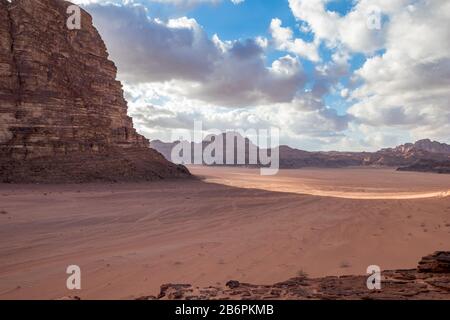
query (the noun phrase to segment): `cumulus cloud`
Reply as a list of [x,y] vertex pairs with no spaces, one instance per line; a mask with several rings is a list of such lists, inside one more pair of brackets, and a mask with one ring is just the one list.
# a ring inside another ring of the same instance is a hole
[[206,37],[205,33],[195,20],[186,18],[175,19],[164,22],[154,19],[149,19],[145,7],[139,6],[92,5],[87,8],[94,18],[94,22],[107,44],[108,49],[113,59],[118,65],[122,79],[130,82],[163,81],[178,78],[188,80],[202,80],[213,68],[214,59],[219,55],[219,51],[211,40]]
[[[306,24],[306,30],[314,35],[314,43],[323,43],[333,50],[335,56],[325,65],[318,65],[316,69],[331,68],[336,71],[320,77],[325,81],[329,81],[338,74],[345,74],[345,62],[354,53],[363,53],[367,59],[362,68],[356,71],[349,86],[340,90],[341,96],[350,100],[352,104],[348,111],[355,124],[353,130],[363,136],[367,136],[368,128],[372,128],[372,135],[378,138],[369,139],[374,143],[383,143],[389,140],[381,137],[393,137],[392,131],[405,138],[416,139],[427,137],[449,141],[450,123],[450,90],[450,48],[448,40],[450,36],[450,3],[446,1],[408,0],[357,0],[347,14],[343,15],[327,10],[328,0],[289,0],[289,4],[294,15],[299,21]],[[287,28],[282,28],[279,20],[272,21],[273,36],[283,49],[293,51],[292,31]],[[374,14],[379,18],[379,26],[372,25]],[[356,90],[351,84],[358,84]],[[339,69],[335,63],[342,65]]]
[[87,7],[105,41],[113,59],[118,65],[120,77],[124,82],[131,115],[138,130],[149,138],[171,139],[166,135],[172,130],[192,128],[194,120],[201,120],[206,128],[215,128],[223,130],[237,128],[267,128],[274,125],[282,128],[282,140],[288,142],[294,139],[320,139],[339,135],[347,128],[349,117],[340,115],[334,110],[323,104],[322,97],[336,81],[342,71],[341,64],[325,64],[316,72],[314,85],[311,91],[305,93],[303,88],[307,78],[298,57],[307,55],[313,60],[318,61],[317,48],[312,45],[304,54],[299,42],[290,37],[283,38],[274,33],[284,33],[280,23],[273,23],[272,37],[280,41],[279,46],[284,46],[283,42],[292,42],[292,50],[267,65],[265,56],[269,41],[262,37],[251,39],[224,41],[216,35],[210,38],[196,20],[185,17],[164,21],[149,18],[146,7],[139,5],[104,5],[92,4]]
[[391,25],[386,34],[386,51],[384,55],[370,58],[361,69],[357,71],[355,77],[362,81],[363,85],[352,93],[352,97],[357,102],[350,108],[349,113],[356,117],[360,122],[374,126],[401,126],[408,130],[412,130],[415,137],[430,137],[448,141],[450,130],[450,47],[448,43],[450,36],[450,3],[446,1],[417,1],[406,8],[392,15]]
[[[170,139],[169,132],[173,129],[192,130],[193,120],[201,120],[206,128],[228,129],[281,127],[282,142],[312,149],[363,149],[370,150],[425,137],[450,142],[450,45],[450,2],[442,0],[356,0],[346,13],[327,10],[330,0],[289,0],[290,9],[298,22],[297,26],[283,25],[283,21],[274,16],[268,28],[268,35],[251,39],[221,40],[218,35],[209,36],[196,20],[186,17],[163,20],[149,17],[145,1],[170,3],[177,6],[188,6],[222,0],[78,0],[86,5],[105,41],[113,59],[119,67],[119,74],[124,83],[130,110],[138,130],[150,138]],[[331,92],[351,106],[339,112],[324,102]],[[356,54],[364,57],[361,69],[354,71],[350,61]],[[301,63],[305,59],[314,66],[307,73]],[[276,59],[268,60],[267,54],[277,50]],[[373,25],[375,16],[379,18],[379,26]],[[295,37],[297,31],[308,37]],[[238,4],[241,0],[226,0]]]
[[[385,21],[384,17],[402,8],[407,0],[359,0],[351,11],[344,16],[340,16],[338,13],[326,10],[326,5],[330,0],[289,0],[290,7],[295,17],[307,23],[309,30],[314,33],[317,40],[324,41],[329,47],[345,46],[351,50],[357,52],[371,53],[383,48],[385,33],[390,21]],[[379,15],[380,19],[380,25],[375,24],[371,25],[374,15]]]
[[316,62],[320,60],[318,52],[317,43],[311,42],[307,42],[299,38],[294,39],[292,29],[282,27],[282,21],[279,19],[272,19],[270,26],[270,31],[276,47],[277,49],[287,51],[306,58],[312,61]]
[[[348,115],[338,115],[335,110],[325,107],[312,93],[308,93],[289,102],[255,106],[246,108],[225,108],[210,104],[203,104],[201,108],[196,108],[197,102],[178,94],[174,94],[169,84],[153,83],[130,85],[124,87],[129,96],[130,114],[133,118],[136,128],[142,133],[154,139],[170,140],[171,132],[179,129],[188,131],[193,129],[193,121],[202,121],[205,130],[217,129],[221,131],[239,129],[245,130],[252,129],[266,129],[272,127],[277,127],[281,129],[281,143],[289,143],[295,141],[313,140],[330,139],[342,137],[342,131],[347,129],[349,119]],[[161,94],[165,99],[164,104],[159,104]]]
[[[110,3],[123,4],[138,4],[148,2],[161,3],[168,4],[172,4],[180,6],[191,6],[201,4],[210,3],[214,4],[219,3],[223,0],[72,0],[74,3],[82,5],[97,4],[106,4]],[[233,4],[237,5],[244,2],[246,0],[230,0]]]
[[217,35],[210,39],[197,21],[185,17],[163,21],[149,18],[145,7],[140,6],[90,5],[89,10],[94,18],[94,22],[104,38],[113,59],[118,65],[122,79],[129,83],[163,82],[164,81],[179,80],[177,84],[180,94],[224,106],[244,106],[291,101],[304,82],[303,70],[297,58],[288,55],[274,61],[271,66],[266,66],[264,53],[266,42],[263,38],[229,41],[221,41]]

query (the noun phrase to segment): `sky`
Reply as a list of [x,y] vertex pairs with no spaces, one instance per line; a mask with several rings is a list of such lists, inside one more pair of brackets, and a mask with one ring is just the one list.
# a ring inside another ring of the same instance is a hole
[[265,129],[276,127],[280,129],[280,143],[307,150],[370,151],[427,138],[450,143],[450,1],[441,0],[79,0],[74,2],[84,7],[93,17],[94,24],[104,39],[111,58],[118,66],[118,77],[123,83],[130,114],[138,131],[150,139],[171,140],[175,132],[192,130],[196,121],[202,121],[204,130]]

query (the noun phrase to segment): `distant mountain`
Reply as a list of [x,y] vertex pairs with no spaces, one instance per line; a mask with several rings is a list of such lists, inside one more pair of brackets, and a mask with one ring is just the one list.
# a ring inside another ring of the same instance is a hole
[[[248,139],[237,133],[233,133],[234,137],[234,145],[233,152],[229,155],[227,155],[227,140],[226,133],[222,133],[223,145],[223,151],[222,163],[227,163],[227,156],[230,160],[232,165],[236,165],[239,163],[237,155],[237,150],[238,146],[243,146],[245,154],[245,158],[243,162],[246,164],[250,164],[249,157],[249,152],[250,148],[257,151],[260,149]],[[162,154],[168,161],[173,161],[172,156],[172,151],[174,147],[178,145],[181,141],[167,142],[163,142],[159,140],[154,140],[150,142],[150,147],[156,150]],[[188,142],[184,141],[183,144],[190,145],[191,151],[191,158],[190,162],[194,164],[194,151],[201,145],[201,150],[205,150],[206,147],[215,141],[220,136],[208,135],[202,143]]]
[[359,166],[363,164],[365,158],[369,155],[363,152],[359,153],[349,152],[309,152],[293,148],[284,145],[279,147],[280,161],[280,168],[291,168],[316,167],[333,168],[353,166]]
[[432,141],[429,139],[425,139],[415,142],[414,144],[410,143],[404,144],[389,150],[394,150],[397,152],[406,153],[404,154],[413,152],[417,150],[426,151],[426,152],[435,153],[450,154],[450,145],[442,143],[436,141]]
[[158,151],[159,153],[163,155],[166,160],[172,161],[171,158],[171,152],[173,148],[178,142],[179,141],[173,142],[164,142],[160,140],[152,140],[150,143],[150,147],[153,149]]
[[292,148],[287,146],[280,146],[280,168],[321,167],[337,167],[360,166],[380,166],[403,167],[409,166],[416,163],[421,160],[427,160],[433,162],[444,162],[450,160],[450,145],[433,141],[428,139],[418,141],[413,144],[411,143],[392,148],[383,149],[376,152],[309,152]]
[[[334,151],[324,152],[311,152],[297,149],[284,145],[278,147],[280,158],[280,168],[291,169],[308,167],[329,168],[334,168],[354,166],[379,166],[398,167],[402,170],[427,171],[438,172],[446,172],[442,167],[446,168],[446,164],[450,159],[450,145],[429,140],[429,138],[412,143],[408,143],[392,148],[387,148],[374,152],[338,152]],[[171,150],[178,142],[165,143],[157,140],[151,142],[151,146],[157,150],[166,157],[166,159],[171,160]],[[236,139],[242,143],[245,141],[246,149],[246,164],[248,164],[248,148],[250,145],[259,150],[256,146],[252,144],[249,140],[238,135]],[[203,149],[212,142],[203,141]],[[224,151],[227,145],[224,144]]]
[[423,140],[420,140],[414,143],[408,143],[392,148],[383,149],[377,152],[373,153],[368,163],[389,166],[409,166],[418,162],[418,161],[425,160],[437,162],[446,161],[450,160],[450,145],[429,140],[428,138]]

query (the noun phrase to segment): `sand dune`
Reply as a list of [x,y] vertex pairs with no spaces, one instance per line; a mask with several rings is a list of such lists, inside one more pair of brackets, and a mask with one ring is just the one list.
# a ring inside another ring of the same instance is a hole
[[[77,295],[84,299],[127,299],[157,294],[162,283],[188,283],[202,287],[217,283],[225,284],[230,279],[253,283],[274,283],[295,276],[300,271],[316,276],[351,274],[364,274],[368,265],[377,264],[383,269],[414,268],[421,257],[437,250],[448,250],[450,246],[450,198],[369,200],[326,197],[234,187],[197,180],[131,184],[41,185],[0,185],[0,299],[55,299],[70,295]],[[393,192],[439,192],[448,182],[440,176],[380,171],[361,171],[357,169],[343,172],[338,170],[321,173],[316,171],[280,172],[278,183],[290,185],[292,181],[286,178],[299,175],[326,191],[354,191],[360,188],[378,192],[380,188]],[[66,267],[72,264],[80,265],[82,272],[82,291],[66,290]],[[231,179],[228,169],[198,168],[193,171],[199,174]],[[244,171],[243,176],[251,179]]]

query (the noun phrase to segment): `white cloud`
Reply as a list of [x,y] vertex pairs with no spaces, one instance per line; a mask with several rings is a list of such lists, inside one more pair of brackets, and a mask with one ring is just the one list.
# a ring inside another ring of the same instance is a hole
[[202,121],[205,130],[216,129],[222,130],[233,129],[266,129],[274,126],[280,128],[282,143],[292,143],[296,141],[313,141],[317,143],[325,139],[334,140],[342,138],[342,132],[347,129],[348,117],[337,115],[335,111],[325,107],[310,93],[286,103],[268,104],[245,108],[223,108],[213,104],[203,103],[198,107],[198,101],[188,98],[173,91],[174,83],[147,83],[149,84],[129,85],[125,86],[125,90],[129,104],[129,113],[133,117],[135,125],[139,132],[153,139],[170,140],[172,132],[180,129],[185,130],[192,130],[194,121]]
[[293,31],[289,28],[283,28],[281,19],[272,19],[270,26],[270,31],[276,47],[279,50],[287,51],[295,54],[299,56],[304,57],[312,61],[317,62],[320,60],[318,52],[317,43],[310,43],[303,40],[299,38],[294,39],[293,35]]
[[[164,21],[148,18],[145,8],[136,1],[116,1],[116,5],[98,5],[98,0],[83,0],[88,6],[114,60],[118,64],[120,77],[124,82],[131,113],[139,130],[150,138],[170,139],[170,129],[191,129],[194,120],[203,120],[205,127],[222,129],[279,126],[282,130],[282,142],[312,149],[363,149],[372,150],[415,139],[430,138],[450,142],[450,31],[450,2],[442,0],[357,0],[346,15],[325,10],[328,0],[288,0],[301,32],[311,33],[312,41],[306,41],[294,36],[293,26],[283,26],[282,21],[274,18],[270,24],[268,40],[264,37],[224,41],[217,35],[209,37],[196,20],[185,17]],[[332,108],[324,105],[324,96],[331,92],[353,104],[346,114],[339,114]],[[368,60],[352,76],[350,83],[343,85],[340,79],[350,74],[350,59],[354,53],[362,53]],[[367,27],[368,14],[374,6],[383,14],[379,30]],[[314,64],[313,79],[307,79],[299,57],[309,59]],[[286,54],[267,65],[266,52],[275,48]],[[210,0],[175,0],[170,2],[179,5],[191,5]],[[325,44],[331,52],[331,59],[321,57],[319,48]],[[304,91],[305,82],[313,83],[309,91]]]
[[368,22],[373,13],[373,8],[379,8],[381,14],[387,15],[392,12],[401,8],[405,0],[359,0],[351,11],[343,17],[337,13],[326,10],[326,5],[330,0],[289,0],[290,7],[295,17],[307,23],[311,32],[313,32],[317,40],[324,41],[331,47],[335,47],[342,45],[355,52],[371,53],[383,48],[385,31],[389,23],[381,21],[380,29],[372,28],[368,28]]
[[363,81],[363,85],[352,93],[352,97],[357,102],[350,108],[349,113],[356,117],[360,122],[376,127],[386,126],[401,127],[406,131],[410,131],[413,136],[420,138],[428,137],[448,141],[450,134],[450,46],[448,40],[450,36],[450,3],[446,1],[417,1],[407,9],[401,10],[391,15],[391,22],[386,34],[386,51],[384,55],[370,58],[356,74],[357,79]]
[[[214,4],[222,2],[224,0],[72,0],[72,2],[80,5],[99,4],[107,4],[112,3],[129,5],[132,4],[139,4],[145,2],[145,1],[150,2],[159,3],[172,4],[180,6],[191,6],[201,4],[205,4],[210,3]],[[233,4],[237,5],[244,2],[246,0],[230,0]]]
[[117,63],[121,79],[129,83],[162,82],[176,80],[179,94],[195,99],[223,106],[244,106],[291,101],[305,81],[302,67],[298,59],[291,56],[285,56],[273,62],[272,66],[266,67],[264,52],[267,46],[267,40],[263,38],[229,41],[222,41],[216,34],[211,40],[195,20],[184,17],[170,20],[166,22],[149,18],[143,6],[90,5],[89,10],[94,18],[94,22],[105,40],[113,60]]

